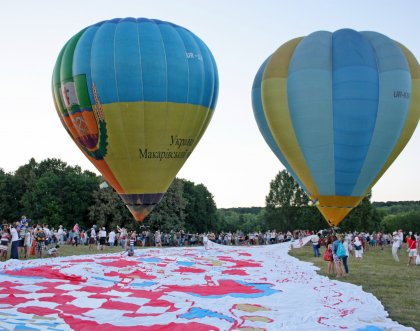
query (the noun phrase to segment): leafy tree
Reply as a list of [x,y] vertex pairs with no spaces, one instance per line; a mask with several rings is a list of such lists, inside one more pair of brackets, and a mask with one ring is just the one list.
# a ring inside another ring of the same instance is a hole
[[[256,209],[252,208],[239,208],[219,209],[217,212],[217,223],[212,228],[213,231],[220,232],[227,231],[234,232],[239,230],[245,233],[256,231],[264,231],[267,229],[266,225],[264,221],[264,208],[258,207],[259,213],[255,213]],[[252,211],[247,213],[246,214],[245,210]]]
[[305,209],[300,208],[308,205],[309,199],[306,194],[294,179],[286,170],[283,170],[278,173],[273,181],[271,181],[269,194],[266,198],[266,206],[265,219],[268,227],[274,229],[285,231],[298,228],[298,227],[308,228],[307,224],[302,222],[303,218],[309,217],[311,212],[304,212]]
[[18,188],[19,186],[16,179],[14,175],[10,173],[6,173],[0,168],[0,221],[4,223],[9,223],[16,220],[20,219],[22,209],[20,196],[21,192]]
[[62,222],[62,217],[63,213],[61,201],[57,193],[61,188],[59,176],[53,173],[44,173],[39,179],[35,180],[33,186],[26,191],[22,197],[22,201],[25,211],[35,222],[55,226]]
[[46,223],[53,227],[57,227],[60,224],[68,228],[77,222],[84,228],[88,221],[88,208],[91,204],[92,200],[92,193],[98,186],[98,181],[97,177],[94,173],[87,171],[82,171],[80,167],[74,167],[68,166],[65,162],[55,159],[47,159],[38,164],[34,159],[30,159],[29,163],[19,168],[14,174],[15,194],[19,197],[19,206],[20,214],[26,214],[35,222]]
[[149,226],[151,230],[160,230],[166,232],[170,232],[171,230],[178,231],[185,228],[185,216],[186,218],[185,210],[187,202],[183,195],[183,188],[184,184],[182,180],[175,178],[171,185],[159,204],[154,209],[150,215],[145,220],[143,225]]
[[[222,231],[235,231],[239,229],[245,232],[272,229],[284,230],[299,229],[315,230],[325,228],[327,224],[317,208],[308,206],[308,197],[286,170],[280,171],[270,185],[270,191],[266,198],[266,207],[217,209],[212,195],[204,185],[176,178],[160,203],[143,223],[136,223],[117,193],[111,188],[99,190],[99,184],[103,179],[88,171],[84,171],[78,166],[73,167],[58,159],[47,159],[37,163],[32,157],[28,163],[20,167],[13,173],[6,173],[0,168],[0,222],[18,220],[23,213],[36,222],[47,223],[55,228],[60,224],[68,228],[77,222],[83,228],[88,228],[93,224],[104,225],[108,228],[123,225],[130,229],[139,229],[144,225],[165,231],[184,229],[189,232]],[[344,230],[363,230],[367,231],[380,230],[392,231],[399,227],[405,230],[419,231],[419,223],[420,201],[406,201],[370,203],[370,193],[346,218],[339,226]]]
[[329,227],[323,216],[315,206],[303,206],[299,208],[298,218],[294,227],[294,229],[305,229],[313,231],[317,231],[324,228]]
[[410,211],[420,211],[420,201],[399,201],[391,202],[393,201],[390,201],[386,202],[374,202],[372,203],[375,208],[376,209],[384,212],[385,215],[398,215],[396,214],[406,213]]
[[412,231],[416,233],[420,233],[420,211],[416,210],[414,211],[410,211],[405,213],[401,213],[396,215],[391,215],[385,216],[381,223],[381,227],[387,232],[392,232],[398,229],[401,229],[406,232],[408,231]]
[[369,192],[363,199],[358,206],[353,209],[345,218],[340,224],[340,228],[345,231],[376,231],[380,230],[380,214],[372,205],[370,200],[371,198],[371,192]]
[[270,190],[268,195],[266,198],[266,206],[271,208],[282,207],[291,207],[308,206],[309,199],[304,191],[294,179],[286,170],[281,170],[276,176],[274,180],[270,182]]
[[235,212],[239,214],[252,214],[256,215],[260,214],[263,209],[264,211],[264,207],[235,207],[233,208],[223,208],[222,210],[226,211],[230,211]]
[[187,202],[185,210],[186,217],[185,218],[185,230],[191,233],[201,233],[209,231],[217,221],[217,209],[212,195],[203,184],[196,185],[192,182],[182,179],[179,180],[183,182],[183,195]]
[[14,195],[15,195],[17,200],[16,211],[16,216],[26,214],[25,207],[23,204],[22,198],[27,191],[33,189],[35,185],[37,179],[37,175],[36,170],[38,165],[34,158],[31,158],[28,163],[18,168],[14,173],[13,188],[12,190]]
[[86,228],[90,227],[89,208],[93,203],[93,192],[98,189],[99,179],[94,173],[87,171],[82,172],[80,167],[67,167],[64,174],[61,177],[61,183],[62,187],[61,191],[56,193],[60,196],[60,198],[63,210],[62,218],[65,223],[71,226],[77,222],[82,228]]
[[127,228],[133,228],[134,224],[133,217],[119,196],[112,187],[106,187],[108,188],[98,189],[93,192],[92,197],[93,203],[89,208],[88,206],[89,227],[95,224],[99,226],[104,226],[108,229],[111,228],[115,228],[118,226],[124,226]]

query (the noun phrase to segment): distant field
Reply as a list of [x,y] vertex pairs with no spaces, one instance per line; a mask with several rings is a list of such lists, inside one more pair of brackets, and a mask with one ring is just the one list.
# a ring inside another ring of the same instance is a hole
[[[387,247],[382,251],[378,248],[371,249],[367,252],[365,252],[363,260],[359,262],[352,257],[349,258],[349,275],[338,280],[362,286],[364,291],[374,294],[382,303],[392,319],[406,326],[410,326],[420,331],[420,266],[407,266],[407,254],[405,249],[401,249],[399,254],[400,258],[399,264],[393,260],[390,247]],[[317,273],[327,276],[326,262],[321,258],[313,258],[312,247],[305,247],[302,249],[295,249],[290,254],[298,259],[314,263],[321,270]],[[322,255],[325,248],[321,248]]]

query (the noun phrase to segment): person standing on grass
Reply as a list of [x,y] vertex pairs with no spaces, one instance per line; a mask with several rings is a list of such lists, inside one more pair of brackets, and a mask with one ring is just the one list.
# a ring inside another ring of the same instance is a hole
[[349,248],[349,244],[348,242],[345,238],[341,237],[341,241],[346,253],[346,255],[341,257],[343,264],[345,274],[346,276],[349,272],[348,266]]
[[400,250],[404,241],[404,234],[402,230],[403,229],[399,229],[398,231],[398,235],[400,240],[400,244],[399,248]]
[[75,245],[77,247],[79,243],[80,235],[80,229],[78,223],[76,223],[73,228],[73,240],[72,245]]
[[356,260],[358,261],[362,260],[363,256],[363,247],[361,242],[360,241],[358,235],[357,237],[356,235],[354,244],[355,256]]
[[64,234],[63,227],[64,226],[60,225],[58,231],[57,230],[58,240],[61,246],[62,245],[64,244]]
[[3,256],[5,261],[7,258],[8,249],[10,240],[11,240],[11,235],[9,226],[6,224],[5,223],[1,236],[1,246],[3,247],[2,252],[2,258]]
[[37,256],[41,258],[43,258],[43,253],[45,249],[45,245],[46,235],[44,229],[39,225],[41,224],[37,224],[37,228],[36,228],[34,236],[36,241],[36,248]]
[[343,274],[344,274],[340,256],[339,256],[337,251],[338,251],[339,246],[341,243],[341,242],[334,234],[333,239],[333,241],[332,248],[334,264],[336,269],[336,276],[339,277],[343,276]]
[[11,247],[11,259],[19,259],[18,251],[19,243],[19,238],[17,230],[18,226],[19,226],[19,222],[17,222],[12,225],[10,229],[11,239],[12,246]]
[[[417,255],[419,255],[420,251],[419,253],[420,241],[420,236],[417,232],[415,236],[416,237],[417,245]],[[419,258],[416,258],[416,262],[418,259]]]
[[106,231],[105,227],[102,227],[98,234],[99,238],[99,244],[98,249],[103,250],[106,243],[107,232]]
[[24,244],[26,232],[27,232],[28,222],[27,223],[26,218],[25,216],[25,221],[23,224],[21,223],[18,230],[19,238],[19,244],[18,253],[20,258],[25,258],[26,254],[25,253],[25,248]]
[[400,237],[396,231],[393,232],[392,243],[392,255],[395,261],[398,262],[400,261],[398,256],[398,252],[400,245]]
[[347,242],[348,246],[348,253],[349,251],[348,258],[351,254],[353,256],[355,255],[354,250],[353,239],[353,235],[350,233],[346,235],[345,240]]
[[[126,249],[127,245],[128,233],[126,228],[124,227],[121,228],[117,226],[117,229],[120,235],[119,237],[120,239],[120,245],[122,249]],[[144,244],[143,242],[143,246],[144,248]]]
[[157,230],[154,235],[155,242],[155,246],[158,247],[162,247],[161,240],[161,234],[159,230]]
[[328,238],[327,241],[326,246],[327,244],[326,250],[324,254],[324,259],[327,263],[327,272],[329,276],[332,276],[334,273],[334,265],[332,249],[332,244],[330,240],[330,238]]
[[42,227],[43,230],[45,234],[45,239],[44,243],[46,248],[48,248],[48,247],[51,242],[51,231],[49,229],[47,224],[43,224]]
[[320,239],[318,235],[314,232],[313,233],[311,239],[312,246],[313,250],[314,257],[319,257],[320,255],[319,246],[320,248],[319,241]]
[[88,240],[89,246],[88,248],[91,249],[93,249],[94,244],[95,246],[96,240],[96,227],[94,224],[90,231],[90,235]]
[[407,248],[408,256],[408,262],[407,266],[409,266],[411,264],[415,265],[416,264],[417,250],[417,242],[415,237],[412,233],[410,237],[407,237],[407,244],[408,250]]
[[26,258],[27,260],[30,256],[30,254],[32,246],[32,227],[28,227],[30,228],[27,228],[24,239],[24,245]]
[[133,256],[134,254],[134,248],[136,241],[136,236],[137,236],[135,231],[133,231],[130,236],[129,241],[128,256]]
[[114,230],[112,228],[111,230],[108,237],[108,242],[110,247],[114,247],[115,243],[116,234]]

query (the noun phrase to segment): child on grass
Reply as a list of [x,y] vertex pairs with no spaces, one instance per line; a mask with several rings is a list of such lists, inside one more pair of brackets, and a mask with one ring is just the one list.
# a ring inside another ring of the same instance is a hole
[[58,248],[61,247],[57,244],[55,247],[48,249],[48,256],[53,257],[57,257],[59,255]]

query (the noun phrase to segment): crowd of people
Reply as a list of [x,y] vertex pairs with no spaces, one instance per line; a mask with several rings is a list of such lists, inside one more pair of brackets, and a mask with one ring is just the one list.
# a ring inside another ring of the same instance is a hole
[[107,247],[119,246],[129,255],[133,255],[135,246],[143,247],[188,246],[205,245],[208,240],[223,245],[268,245],[297,240],[310,236],[314,257],[321,257],[320,247],[326,247],[322,257],[327,261],[327,267],[329,274],[334,274],[339,277],[344,276],[349,273],[347,261],[350,256],[354,256],[357,261],[362,260],[364,252],[377,247],[382,250],[387,246],[391,246],[392,256],[398,263],[400,252],[404,242],[407,246],[408,265],[416,264],[420,237],[410,232],[405,235],[401,229],[390,234],[378,232],[369,233],[363,232],[344,233],[339,235],[329,230],[314,232],[300,230],[283,232],[273,230],[264,232],[258,231],[247,233],[241,231],[216,233],[212,232],[204,233],[187,233],[183,231],[172,231],[168,232],[154,231],[144,228],[141,232],[130,231],[123,227],[119,227],[108,229],[104,226],[93,225],[89,230],[81,229],[77,223],[69,230],[60,225],[57,229],[51,228],[46,224],[34,224],[23,215],[21,220],[12,224],[3,224],[0,230],[1,241],[0,246],[0,259],[4,261],[8,258],[8,251],[10,246],[10,259],[26,259],[34,255],[41,258],[45,256],[58,256],[60,245],[87,246],[91,249],[103,250]]
[[43,257],[45,252],[50,256],[57,256],[59,245],[51,240],[52,233],[47,225],[38,224],[35,226],[30,225],[30,220],[23,215],[20,221],[10,224],[3,224],[0,230],[0,259],[4,261],[8,258],[9,245],[10,247],[10,259],[28,258],[32,255],[36,255],[39,257]]
[[327,271],[329,275],[334,275],[338,277],[346,276],[349,272],[347,260],[350,256],[354,257],[357,262],[363,260],[363,254],[371,249],[377,249],[384,250],[385,247],[390,246],[392,256],[396,262],[400,262],[399,256],[405,242],[408,257],[407,266],[420,264],[420,259],[418,250],[420,243],[420,235],[409,232],[406,235],[401,229],[392,233],[373,232],[372,234],[363,232],[350,232],[340,235],[333,233],[323,236],[318,233],[312,233],[310,240],[313,248],[314,257],[321,257],[320,247],[324,246],[325,250],[322,258],[327,262]]

